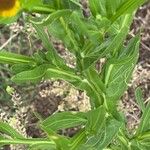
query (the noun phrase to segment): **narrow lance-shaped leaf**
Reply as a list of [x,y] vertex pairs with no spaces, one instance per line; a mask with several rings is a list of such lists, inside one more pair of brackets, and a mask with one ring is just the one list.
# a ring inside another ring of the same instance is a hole
[[80,84],[80,83],[82,79],[78,76],[75,74],[74,70],[67,69],[67,70],[62,69],[55,67],[49,67],[46,72],[45,77],[45,78],[49,78],[62,79],[67,81],[73,84],[74,84],[74,82],[78,84]]
[[39,25],[46,26],[50,24],[54,21],[60,18],[61,17],[69,17],[71,15],[72,11],[68,9],[62,9],[64,10],[60,10],[56,11],[48,16],[45,20],[44,18],[41,22],[36,22],[32,21],[34,24]]
[[45,4],[46,4],[50,7],[56,10],[66,9],[75,10],[79,10],[80,6],[81,7],[83,6],[81,5],[79,0],[54,0],[56,1],[52,0],[44,0]]
[[[24,139],[25,137],[19,133],[14,129],[7,123],[5,123],[1,121],[0,122],[0,132],[4,133],[4,134],[8,135],[13,138],[17,138]],[[0,145],[2,143],[1,139],[0,141]]]
[[56,131],[60,129],[63,129],[76,126],[81,125],[86,123],[87,121],[84,115],[85,114],[80,113],[62,112],[61,113],[57,113],[49,117],[45,120],[42,122],[42,126],[44,126],[46,128],[51,128],[49,129],[54,130]]
[[21,0],[21,2],[23,9],[32,10],[32,8],[36,6],[40,6],[44,4],[43,3],[41,0],[35,0],[37,1],[33,0]]
[[110,120],[110,123],[109,121],[107,125],[106,123],[106,128],[104,130],[105,134],[104,132],[104,137],[101,138],[103,139],[98,141],[100,142],[96,144],[97,149],[102,149],[107,147],[116,136],[118,134],[120,127],[121,129],[122,123],[117,121],[118,120]]
[[142,117],[140,123],[140,124],[137,130],[136,135],[139,135],[145,132],[150,130],[150,102],[145,109],[142,115]]
[[124,92],[127,88],[128,84],[127,84],[129,81],[134,68],[138,58],[139,42],[139,37],[137,36],[131,40],[126,48],[123,48],[119,50],[121,51],[120,54],[119,53],[118,58],[112,58],[107,61],[103,67],[103,71],[101,73],[102,77],[106,87],[106,95],[105,99],[106,105],[111,113],[118,119],[120,120],[122,117],[120,119],[119,115],[116,110],[116,103],[120,98]]
[[98,71],[96,70],[94,66],[89,67],[86,71],[85,69],[85,75],[88,80],[91,81],[98,91],[100,95],[103,95],[106,89],[105,90],[105,86],[102,80],[99,75]]
[[57,133],[50,128],[46,126],[45,127],[42,123],[42,121],[40,125],[42,130],[47,134],[48,138],[56,143],[57,147],[57,148],[61,148],[63,150],[69,149],[70,139],[69,138],[62,135],[57,134]]
[[26,56],[22,55],[9,52],[3,51],[1,51],[0,54],[0,63],[12,64],[23,63],[30,63],[35,64],[35,60],[33,58]]
[[84,145],[83,143],[83,147],[91,149],[97,150],[101,150],[107,147],[116,136],[119,131],[120,127],[121,129],[122,123],[114,119],[110,118],[108,118],[106,122],[106,123],[101,131],[102,132],[97,133],[96,135],[90,136],[89,136],[87,141]]
[[103,126],[105,123],[106,116],[106,112],[104,106],[100,106],[100,107],[94,110],[92,110],[87,113],[87,117],[88,121],[86,126],[86,130],[88,133],[89,134],[96,134],[100,132],[101,132],[101,130]]
[[[94,102],[95,100],[95,106],[98,107],[103,103],[103,94],[105,87],[97,72],[91,67],[85,71],[85,75],[87,79],[88,82],[87,82],[90,87],[89,87],[89,91],[91,87],[93,91],[90,95],[90,93],[88,93],[89,95],[87,96],[92,97],[94,96],[94,95],[98,97],[96,98],[95,96],[94,100],[95,98]],[[88,88],[88,87],[86,88],[87,90]]]
[[101,58],[102,58],[111,53],[115,56],[118,52],[121,45],[124,40],[125,39],[129,29],[129,25],[131,22],[131,20],[132,16],[126,15],[123,23],[121,28],[118,32],[116,36],[112,38],[107,40],[107,41],[103,43],[95,49],[95,50],[88,54],[84,56],[82,63],[82,64],[84,68],[85,69],[86,69],[90,66],[96,61]]
[[62,17],[57,20],[56,20],[51,24],[47,26],[47,27],[49,34],[57,39],[61,40],[63,43],[66,49],[67,48],[71,53],[76,54],[76,52],[78,52],[80,43],[81,42],[77,41],[75,37],[77,36],[78,38],[78,34],[74,34],[74,32],[77,32],[76,30],[74,31],[72,29],[72,22],[70,17],[68,18],[66,18]]
[[44,77],[45,73],[46,73],[47,67],[50,67],[46,65],[40,65],[42,66],[38,66],[33,69],[28,71],[24,71],[19,73],[12,77],[12,81],[19,83],[23,83],[27,81],[36,82],[34,81],[39,81],[43,78],[41,77]]
[[81,129],[78,133],[75,134],[77,135],[73,136],[72,140],[71,138],[71,143],[69,145],[69,150],[75,150],[81,147],[81,146],[85,141],[86,143],[86,136],[87,136],[85,128]]
[[102,0],[101,1],[97,0],[89,0],[89,3],[91,11],[94,17],[95,16],[99,14],[106,15],[106,12],[105,3],[107,3]]
[[[124,91],[127,87],[127,83],[129,80],[134,67],[138,57],[139,41],[139,40],[138,36],[133,39],[132,39],[126,48],[122,50],[122,54],[121,53],[118,59],[115,59],[113,58],[106,62],[104,69],[107,72],[102,72],[103,78],[104,76],[104,81],[105,85],[107,88],[107,94],[110,99],[114,97],[117,99],[122,95]],[[127,54],[123,54],[124,52]]]
[[93,84],[90,83],[92,82],[90,82],[85,78],[86,79],[81,79],[83,80],[79,83],[75,82],[77,83],[73,83],[73,85],[74,85],[78,88],[82,90],[85,90],[87,94],[90,98],[91,107],[94,109],[95,108],[99,107],[102,103],[102,98],[100,94],[99,94],[97,90],[95,90],[95,88]]
[[132,139],[131,146],[130,148],[134,150],[148,150],[150,146],[150,144],[146,143],[145,144],[140,142],[141,141],[139,141],[135,139],[133,141]]
[[49,145],[49,147],[55,148],[56,146],[54,142],[49,140],[50,139],[37,139],[39,138],[33,139],[8,139],[2,138],[4,139],[0,139],[0,144],[8,145],[13,144],[13,145],[16,144],[22,144],[31,145],[35,144],[40,145]]
[[43,150],[41,149],[46,150],[56,150],[56,146],[51,144],[43,143],[45,144],[34,144],[30,146],[29,146],[28,150]]
[[64,66],[64,62],[62,58],[58,55],[51,42],[48,36],[49,35],[45,33],[45,29],[44,27],[39,25],[33,24],[33,25],[37,32],[39,36],[42,41],[44,46],[48,51],[47,55],[49,56],[49,54],[51,59],[49,61],[56,65],[62,66],[63,64]]
[[135,92],[136,100],[143,113],[144,113],[145,109],[145,107],[144,100],[142,96],[142,92],[140,88],[137,88]]
[[11,68],[12,72],[15,74],[17,74],[24,71],[31,70],[35,67],[33,66],[32,65],[27,63],[28,64],[22,63],[18,63],[20,64],[14,64]]
[[111,21],[113,21],[113,22],[117,19],[119,19],[117,18],[121,16],[121,15],[134,12],[138,7],[147,1],[148,0],[128,0],[124,1],[124,2],[118,9],[115,14],[111,17]]

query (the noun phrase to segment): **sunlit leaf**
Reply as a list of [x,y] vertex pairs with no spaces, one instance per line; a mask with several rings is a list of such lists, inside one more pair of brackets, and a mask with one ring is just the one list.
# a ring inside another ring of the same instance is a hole
[[[7,123],[5,123],[1,121],[0,122],[0,132],[4,133],[4,134],[8,135],[13,138],[19,138],[24,139],[24,136],[19,133],[14,129]],[[1,143],[2,143],[1,139],[0,142]]]
[[106,111],[104,107],[102,106],[100,106],[100,107],[94,110],[89,111],[87,114],[88,122],[86,126],[87,133],[88,131],[89,133],[90,134],[96,134],[100,132],[101,132],[101,130],[103,126],[105,123],[106,115]]
[[35,62],[33,58],[26,56],[18,54],[8,52],[4,51],[1,51],[0,54],[0,63],[12,64],[21,63],[33,63],[34,65]]
[[81,114],[79,113],[63,112],[59,113],[57,113],[49,117],[45,120],[42,122],[42,126],[47,127],[45,128],[49,128],[53,130],[57,130],[71,127],[81,125],[86,123],[87,121],[82,113]]
[[150,130],[150,102],[145,109],[142,115],[140,122],[140,124],[137,130],[136,135],[139,135],[145,132]]
[[138,104],[142,111],[143,113],[145,109],[144,101],[142,96],[142,92],[140,88],[137,88],[135,92],[136,100]]

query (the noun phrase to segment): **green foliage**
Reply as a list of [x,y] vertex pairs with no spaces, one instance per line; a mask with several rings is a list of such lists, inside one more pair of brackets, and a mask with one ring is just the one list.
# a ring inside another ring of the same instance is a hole
[[87,144],[83,144],[83,148],[81,149],[85,149],[85,148],[89,150],[91,149],[95,149],[95,150],[99,149],[103,149],[108,146],[117,134],[119,130],[121,127],[121,122],[119,122],[111,118],[108,118],[108,120],[106,120],[105,124],[101,131],[94,135],[89,137],[89,138],[86,143]]
[[146,132],[150,130],[150,104],[148,104],[143,113],[142,116],[140,124],[136,134],[139,135]]
[[4,134],[11,136],[13,138],[25,138],[23,136],[16,131],[14,130],[16,129],[14,129],[6,123],[5,123],[1,121],[0,124],[0,130],[4,132],[2,133],[6,133]]
[[[36,31],[38,38],[42,40],[43,46],[47,51],[43,52],[39,51],[34,53],[31,57],[4,51],[4,50],[0,52],[0,62],[12,65],[11,69],[14,74],[12,81],[19,83],[23,83],[30,82],[34,83],[46,79],[60,79],[68,82],[78,89],[85,91],[90,98],[91,110],[83,113],[79,112],[61,112],[54,114],[43,121],[40,121],[40,127],[47,135],[47,137],[42,139],[26,138],[13,129],[6,123],[0,122],[0,129],[1,133],[0,142],[1,145],[14,144],[27,144],[29,149],[34,150],[42,149],[49,150],[104,150],[114,150],[113,149],[117,150],[121,149],[126,150],[139,150],[137,149],[147,150],[150,143],[150,105],[145,106],[142,99],[141,92],[138,88],[136,91],[136,98],[139,105],[142,110],[142,115],[140,124],[135,135],[128,135],[124,128],[125,122],[123,118],[117,110],[117,105],[120,98],[127,88],[128,83],[130,79],[138,58],[139,44],[140,39],[138,35],[134,37],[125,45],[124,42],[129,31],[130,26],[132,22],[134,14],[137,8],[145,2],[145,0],[89,0],[89,5],[91,14],[87,19],[82,13],[82,6],[79,2],[79,0],[41,0],[35,1],[21,0],[22,4],[22,11],[39,13],[41,17],[29,19]],[[74,55],[76,64],[73,68],[69,67],[54,47],[50,37],[61,40],[68,51]],[[80,131],[72,137],[66,137],[58,134],[57,130],[80,126]],[[97,61],[102,58],[106,60],[105,61],[101,71],[98,71],[95,67]],[[0,21],[6,23],[2,18]]]
[[144,101],[142,96],[142,92],[140,88],[137,88],[135,92],[136,100],[138,104],[142,111],[143,113],[145,109]]
[[45,120],[42,122],[42,126],[44,126],[44,128],[50,128],[51,130],[56,131],[60,129],[70,128],[71,127],[80,125],[85,124],[86,124],[87,121],[85,117],[84,118],[84,114],[67,112],[61,112],[63,113],[58,113],[53,115],[49,117]]
[[18,64],[23,63],[34,63],[34,60],[32,58],[25,56],[17,54],[11,53],[5,51],[1,51],[0,54],[0,61],[1,63],[10,64],[15,64],[20,63]]

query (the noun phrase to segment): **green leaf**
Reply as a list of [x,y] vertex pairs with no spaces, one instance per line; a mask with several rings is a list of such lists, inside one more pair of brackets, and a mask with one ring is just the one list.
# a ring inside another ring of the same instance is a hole
[[53,8],[58,10],[59,9],[68,9],[75,10],[79,10],[80,7],[82,7],[80,3],[79,4],[79,0],[54,0],[56,1],[52,0],[44,0],[44,3],[48,5]]
[[54,130],[56,131],[60,129],[68,128],[80,125],[86,124],[87,120],[86,120],[84,115],[83,113],[79,113],[65,112],[60,112],[62,113],[57,113],[49,117],[45,120],[42,122],[42,126],[44,126],[46,128],[51,128],[49,129]]
[[90,82],[91,80],[91,84],[92,82],[95,88],[96,86],[96,88],[101,96],[102,95],[105,93],[106,89],[104,84],[102,80],[99,75],[99,74],[96,70],[94,66],[92,66],[90,67],[86,70],[85,69],[85,73],[84,71],[86,77]]
[[103,97],[105,89],[105,86],[99,76],[95,69],[91,67],[88,68],[90,69],[88,69],[84,72],[85,78],[88,80],[82,80],[81,84],[78,87],[82,89],[86,90],[88,95],[94,103],[95,107],[99,107],[103,102]]
[[26,56],[18,54],[8,52],[4,51],[1,51],[0,54],[0,63],[14,64],[19,63],[30,63],[35,64],[35,62],[33,58]]
[[150,140],[150,131],[147,131],[143,133],[139,136],[138,135],[138,140],[140,140],[143,141],[141,140],[146,141],[147,139]]
[[49,6],[44,3],[43,4],[43,0],[35,0],[37,1],[33,0],[21,0],[22,2],[22,9],[23,9],[28,12],[31,12],[43,14],[47,14],[51,13],[55,11],[55,9],[53,9],[53,8]]
[[58,79],[62,79],[67,81],[74,85],[78,85],[80,84],[81,78],[76,75],[73,69],[68,68],[70,67],[65,67],[61,69],[56,67],[56,66],[48,64],[42,64],[44,65],[36,66],[34,69],[21,72],[12,77],[12,80],[15,82],[19,83],[23,83],[27,81],[35,82],[39,81],[43,78],[48,79],[53,78]]
[[44,63],[49,63],[46,58],[46,54],[44,52],[40,51],[36,52],[38,53],[34,53],[34,58],[38,65],[40,65]]
[[15,74],[17,74],[24,71],[32,70],[33,68],[33,66],[29,64],[24,64],[20,63],[18,64],[14,64],[11,68],[12,72]]
[[89,1],[91,11],[94,16],[96,16],[98,14],[100,6],[101,6],[99,1],[97,0],[91,0],[93,1]]
[[46,143],[44,144],[34,144],[30,146],[28,150],[56,150],[56,146],[48,143],[49,144]]
[[150,130],[150,102],[145,109],[142,115],[140,123],[136,133],[136,135],[139,135],[145,132]]
[[80,148],[81,147],[81,143],[82,145],[85,141],[86,143],[86,138],[87,134],[86,136],[86,130],[85,129],[81,129],[71,140],[71,143],[69,145],[69,150],[75,150]]
[[83,79],[80,81],[72,83],[73,85],[81,90],[85,90],[87,94],[90,98],[91,107],[94,108],[95,108],[101,105],[102,104],[101,97],[97,91],[97,89],[95,92],[95,88],[86,78],[84,79]]
[[100,139],[99,142],[96,147],[98,148],[96,149],[101,149],[106,148],[113,139],[114,139],[122,125],[122,123],[117,121],[118,120],[111,120],[107,122],[106,127],[104,130],[104,138],[103,136],[101,141]]
[[113,53],[114,54],[115,54],[120,46],[123,42],[126,37],[126,35],[127,35],[129,30],[129,26],[131,21],[132,16],[127,15],[126,17],[125,15],[124,22],[122,22],[122,26],[120,30],[119,30],[117,35],[115,37],[111,43],[105,51],[112,51]]
[[142,96],[142,92],[140,88],[137,88],[135,92],[135,94],[136,100],[138,104],[142,111],[143,113],[145,109],[145,107],[144,100]]
[[35,0],[37,1],[33,0],[21,0],[22,8],[27,10],[30,11],[31,11],[34,7],[43,5],[43,4],[42,0]]
[[64,10],[59,10],[52,13],[46,18],[45,17],[42,21],[38,22],[30,21],[37,25],[40,25],[45,26],[49,25],[53,22],[61,17],[66,17],[66,18],[70,16],[72,12],[71,10],[67,9],[62,9]]
[[142,144],[141,145],[141,147],[145,148],[145,150],[149,149],[150,145],[150,136],[146,139],[144,139],[138,143]]
[[92,51],[90,54],[90,50],[87,54],[84,52],[82,54],[82,58],[81,62],[83,70],[84,70],[88,69],[91,65],[99,59],[103,57],[109,53],[111,52],[109,51],[108,51],[107,47],[111,44],[112,40],[113,39],[111,39],[107,41],[101,44],[101,45],[94,49],[94,52],[92,47],[91,49]]
[[70,139],[61,135],[57,134],[56,132],[52,130],[48,127],[47,126],[43,126],[42,122],[41,124],[41,129],[44,130],[47,135],[49,139],[55,142],[57,146],[57,150],[58,149],[64,150],[69,149]]
[[101,130],[105,122],[106,116],[106,111],[104,107],[105,106],[101,106],[97,108],[97,109],[89,111],[86,115],[87,115],[88,123],[87,121],[86,129],[89,135],[90,134],[96,134],[100,132],[101,132]]
[[66,48],[71,52],[71,53],[76,54],[76,51],[77,53],[79,49],[78,45],[81,43],[78,43],[76,37],[75,39],[76,34],[74,34],[75,30],[74,32],[71,28],[70,20],[72,19],[68,18],[66,19],[62,17],[60,19],[55,21],[46,28],[48,28],[48,32],[57,39],[61,40]]
[[67,70],[66,68],[66,70],[54,67],[49,67],[46,72],[45,77],[45,78],[49,78],[62,79],[67,81],[73,84],[73,85],[75,84],[79,85],[81,81],[81,78],[80,77],[76,75],[74,71],[68,68]]
[[89,3],[92,14],[94,17],[98,18],[98,14],[99,15],[103,17],[106,17],[112,21],[113,22],[115,22],[118,18],[122,16],[122,15],[129,14],[131,15],[137,8],[145,2],[149,0],[112,0],[114,1],[110,0],[90,0]]
[[109,118],[106,123],[106,124],[103,129],[102,129],[100,133],[97,133],[97,135],[94,135],[88,138],[87,142],[83,146],[90,149],[95,148],[95,150],[101,150],[107,147],[115,137],[117,134],[122,125],[122,123],[117,121],[118,120],[112,119]]
[[50,57],[51,58],[51,62],[56,65],[60,66],[64,66],[65,64],[64,65],[64,60],[58,55],[51,42],[49,38],[49,35],[45,32],[45,28],[44,27],[39,25],[33,24],[33,25],[37,32],[39,36],[42,41],[44,46],[48,51],[48,52],[46,57]]
[[148,145],[148,143],[145,145],[141,143],[139,142],[141,141],[133,140],[132,139],[131,145],[131,149],[136,150],[148,150],[148,149],[150,145]]
[[125,0],[123,4],[122,2],[122,6],[121,4],[120,6],[117,10],[115,14],[111,17],[111,21],[115,21],[117,19],[119,19],[117,18],[121,16],[121,15],[134,12],[137,8],[147,1],[148,0]]
[[[86,69],[90,66],[96,61],[101,58],[105,57],[109,54],[112,53],[112,55],[116,55],[117,52],[118,54],[119,49],[123,42],[126,37],[127,33],[128,35],[129,26],[131,22],[132,16],[126,15],[124,18],[124,22],[123,20],[122,25],[121,27],[115,36],[112,37],[107,39],[107,40],[100,45],[95,48],[95,50],[92,49],[92,52],[87,54],[83,54],[83,60],[82,64],[84,69]],[[107,30],[111,30],[110,28]]]
[[89,36],[88,33],[88,29],[87,22],[85,22],[84,18],[82,16],[79,12],[75,11],[73,12],[72,13],[70,17],[72,25],[72,30],[76,31],[80,36],[83,35],[81,36],[85,35],[83,36]]
[[[23,135],[22,135],[19,133],[14,129],[7,123],[5,123],[1,121],[0,122],[0,132],[4,134],[6,134],[15,139],[17,138],[24,139]],[[2,143],[1,139],[0,141],[0,145]]]
[[141,150],[140,143],[139,145],[138,141],[134,140],[131,142],[130,150],[132,148],[134,150]]
[[[150,130],[149,130],[145,132],[140,135],[141,136],[136,137],[136,142],[139,144],[137,144],[141,149],[146,150],[150,147]],[[135,143],[135,140],[133,140],[132,143]]]
[[51,67],[48,65],[42,65],[38,66],[33,69],[28,71],[24,71],[19,73],[12,77],[12,81],[19,83],[23,83],[27,81],[35,82],[36,81],[40,81],[45,74],[48,67]]
[[0,139],[0,144],[8,145],[13,144],[20,144],[31,145],[35,144],[36,145],[49,145],[49,147],[55,148],[55,143],[49,140],[42,138],[44,139],[37,139],[39,138],[33,139],[8,139],[2,138],[4,139]]
[[101,73],[104,79],[104,82],[107,89],[106,92],[106,99],[108,99],[108,103],[112,101],[113,101],[115,104],[117,99],[118,100],[122,95],[126,89],[127,88],[127,84],[130,78],[136,63],[137,62],[139,45],[139,37],[137,36],[130,41],[127,47],[121,50],[121,54],[119,54],[118,58],[112,58],[107,61],[104,66],[103,71],[102,73]]
[[[122,128],[122,129],[120,129],[118,135],[117,135],[117,141],[118,141],[118,144],[117,145],[120,145],[121,148],[119,149],[126,150],[126,149],[130,149],[131,146],[129,143],[130,143],[129,137],[126,135],[127,132],[126,132],[125,126]],[[124,122],[125,123],[125,122]],[[125,124],[124,124],[125,125]],[[124,129],[123,128],[124,128]]]
[[111,18],[116,12],[119,7],[123,4],[124,1],[125,3],[125,0],[112,0],[114,1],[110,0],[100,0],[102,1],[96,0],[90,0],[89,2],[91,11],[93,15],[93,16],[98,17],[96,16],[101,15],[103,17]]

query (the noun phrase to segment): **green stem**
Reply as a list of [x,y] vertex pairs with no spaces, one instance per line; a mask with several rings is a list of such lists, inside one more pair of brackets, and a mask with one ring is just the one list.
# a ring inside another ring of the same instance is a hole
[[106,95],[103,93],[102,97],[103,95],[104,105],[107,111],[109,110],[107,103]]

